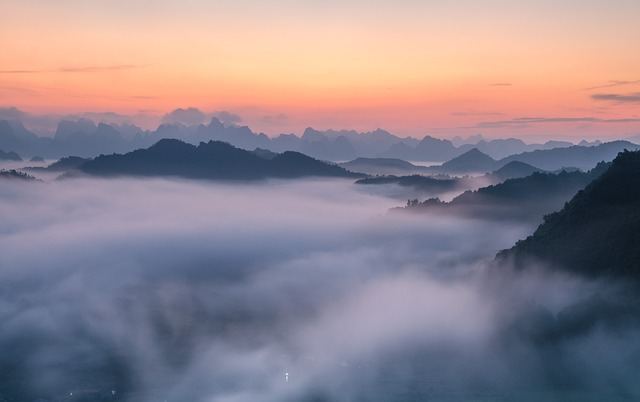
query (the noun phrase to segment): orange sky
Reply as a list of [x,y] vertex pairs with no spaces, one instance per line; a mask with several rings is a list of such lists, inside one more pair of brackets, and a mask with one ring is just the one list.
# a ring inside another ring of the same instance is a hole
[[131,116],[139,123],[155,126],[164,114],[176,108],[196,107],[208,113],[223,110],[242,116],[242,123],[271,135],[286,132],[300,133],[306,127],[369,130],[381,127],[399,135],[450,137],[480,133],[488,137],[555,138],[619,138],[640,134],[640,4],[637,0],[491,1],[328,0],[323,2],[297,0],[175,1],[111,0],[3,0],[0,4],[0,108],[14,107],[32,114],[61,115],[86,112],[113,112]]

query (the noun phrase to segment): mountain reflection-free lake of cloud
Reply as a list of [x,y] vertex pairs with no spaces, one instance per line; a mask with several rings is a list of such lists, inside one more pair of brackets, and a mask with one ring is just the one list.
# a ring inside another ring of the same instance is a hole
[[[486,260],[534,230],[530,225],[415,214],[385,214],[395,201],[358,192],[350,180],[271,181],[255,184],[226,184],[194,181],[117,179],[109,180],[72,179],[43,183],[6,182],[0,188],[0,394],[10,400],[67,398],[73,393],[82,400],[100,400],[109,391],[123,400],[212,401],[382,401],[490,399],[515,392],[532,398],[559,378],[571,385],[599,377],[603,392],[634,391],[623,356],[608,358],[607,352],[621,347],[637,351],[636,332],[622,332],[618,338],[602,332],[551,350],[536,351],[511,333],[510,309],[519,304],[538,303],[554,312],[585,295],[589,286],[571,278],[519,280],[510,290],[481,286],[474,274]],[[562,353],[559,370],[580,367],[577,378],[549,375],[544,353]],[[586,353],[596,345],[600,353],[595,361]],[[616,377],[615,387],[605,380]]]

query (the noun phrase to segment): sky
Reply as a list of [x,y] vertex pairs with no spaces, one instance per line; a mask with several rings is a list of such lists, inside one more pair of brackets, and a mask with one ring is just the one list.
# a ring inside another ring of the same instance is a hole
[[211,114],[225,112],[239,117],[237,122],[272,136],[282,133],[302,134],[303,128],[372,130],[379,127],[401,136],[449,138],[479,134],[489,138],[516,137],[527,139],[591,139],[624,138],[640,134],[640,23],[640,3],[636,0],[567,0],[563,1],[481,0],[424,1],[410,0],[324,0],[229,1],[181,0],[1,0],[0,5],[0,108],[15,108],[34,115],[63,115],[81,113],[114,113],[129,117],[136,123],[152,127],[173,109],[194,107]]

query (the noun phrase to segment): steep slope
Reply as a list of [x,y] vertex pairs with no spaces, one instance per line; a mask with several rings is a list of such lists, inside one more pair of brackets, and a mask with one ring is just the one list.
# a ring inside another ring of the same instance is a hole
[[558,212],[548,215],[532,236],[517,243],[513,248],[498,253],[498,260],[511,260],[519,267],[532,258],[547,261],[572,272],[588,276],[626,277],[640,279],[640,152],[624,151],[617,156],[609,169],[580,192]]

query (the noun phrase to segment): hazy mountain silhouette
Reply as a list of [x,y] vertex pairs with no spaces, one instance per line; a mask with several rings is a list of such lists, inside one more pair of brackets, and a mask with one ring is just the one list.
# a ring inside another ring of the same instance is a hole
[[474,144],[462,144],[457,148],[462,152],[475,148],[495,159],[499,159],[511,155],[523,152],[530,150],[530,146],[525,143],[521,139],[509,138],[507,139],[497,139],[488,141],[483,139]]
[[520,178],[525,177],[537,172],[544,173],[544,171],[526,163],[518,161],[513,161],[508,163],[500,168],[485,176],[495,182],[500,182],[504,181],[508,179]]
[[322,133],[311,128],[307,128],[304,132],[299,150],[303,153],[312,157],[321,159],[338,161],[343,160],[350,160],[356,157],[356,152],[354,146],[345,136],[341,135],[334,138],[329,138]]
[[599,161],[610,161],[614,159],[618,153],[625,149],[634,150],[639,149],[640,147],[627,141],[613,141],[594,146],[572,146],[561,148],[557,148],[546,150],[538,150],[510,156],[499,161],[502,165],[512,161],[518,161],[530,164],[544,170],[551,171],[560,169],[567,166],[576,167],[586,171],[594,167]]
[[427,169],[431,171],[437,172],[458,174],[477,173],[484,173],[492,171],[498,168],[502,165],[487,155],[483,153],[476,148],[474,148],[438,166],[431,166]]
[[403,141],[401,141],[392,145],[386,150],[377,155],[377,156],[381,158],[394,159],[413,160],[417,160],[415,156],[415,152],[414,148]]
[[586,276],[604,276],[640,279],[640,152],[624,151],[616,157],[609,169],[580,192],[558,212],[545,216],[544,221],[533,234],[526,239],[517,242],[515,246],[498,254],[498,259],[511,261],[517,266],[522,266],[532,259],[536,259],[550,262],[559,267]]
[[91,119],[82,118],[76,121],[64,120],[59,122],[54,135],[54,139],[58,141],[64,141],[68,140],[70,136],[74,134],[79,133],[91,134],[97,130],[97,126]]
[[429,170],[422,166],[418,166],[404,160],[395,158],[366,158],[360,157],[348,162],[340,163],[338,165],[350,171],[373,175],[406,175],[429,172]]
[[12,153],[11,152],[23,154],[28,154],[27,150],[34,146],[38,141],[38,137],[34,134],[25,129],[21,122],[15,121],[0,120],[0,148],[6,152]]
[[0,160],[9,161],[22,161],[22,158],[16,153],[12,151],[8,152],[3,152],[5,151],[0,150]]
[[[174,138],[194,145],[212,140],[223,141],[240,148],[250,150],[258,148],[270,150],[274,152],[297,151],[322,160],[341,161],[351,160],[360,157],[372,157],[395,158],[410,161],[444,162],[475,148],[496,160],[515,154],[526,154],[535,150],[547,150],[558,147],[573,148],[569,142],[551,141],[544,144],[526,144],[521,140],[513,138],[486,140],[481,137],[474,137],[472,142],[457,140],[456,145],[450,140],[434,138],[428,135],[420,140],[410,137],[402,138],[380,129],[368,132],[358,132],[354,130],[329,130],[323,131],[307,128],[300,137],[293,134],[283,134],[271,139],[266,134],[253,132],[248,126],[225,125],[218,118],[212,118],[208,124],[186,125],[179,123],[162,124],[154,131],[144,130],[132,124],[112,124],[96,123],[89,119],[81,118],[76,121],[66,120],[59,121],[54,137],[40,137],[26,129],[20,121],[0,120],[0,149],[28,156],[38,155],[48,158],[58,158],[69,155],[77,155],[83,157],[94,157],[100,154],[123,153],[151,146],[161,139]],[[585,170],[594,166],[597,161],[607,158],[595,151],[593,158],[583,163],[571,163],[571,159],[560,166],[556,163],[542,165],[536,158],[550,158],[556,160],[567,157],[563,154],[524,155],[517,159],[511,159],[503,161],[519,160],[547,170],[555,170],[564,166],[577,166]],[[584,141],[580,145],[586,149],[598,144]],[[610,160],[622,149],[619,145],[609,156]],[[626,144],[622,146],[631,149],[636,149]],[[579,159],[574,149],[574,156]]]
[[392,145],[386,150],[377,155],[380,157],[389,158],[397,158],[412,161],[443,162],[458,156],[466,151],[456,148],[450,140],[442,139],[438,139],[428,135],[412,146],[405,141],[399,141]]
[[439,139],[429,136],[425,136],[415,147],[413,160],[443,162],[462,154],[465,151],[461,151],[456,148],[450,140]]
[[127,175],[138,176],[176,176],[190,178],[199,178],[229,180],[249,180],[269,178],[289,178],[309,176],[340,177],[356,177],[360,176],[337,166],[328,164],[299,153],[289,151],[268,159],[259,156],[252,152],[243,150],[226,143],[218,141],[203,142],[196,146],[174,139],[163,139],[147,149],[142,149],[124,154],[102,155],[77,167],[86,174],[105,176]]

